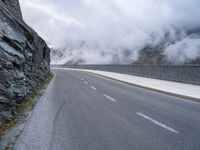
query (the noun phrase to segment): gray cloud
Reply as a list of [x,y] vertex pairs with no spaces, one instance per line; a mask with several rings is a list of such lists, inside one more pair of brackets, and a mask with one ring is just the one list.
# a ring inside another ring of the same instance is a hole
[[[194,59],[199,56],[200,50],[199,44],[200,40],[199,36],[187,36],[187,31],[198,29],[200,26],[200,8],[199,10],[200,0],[147,0],[80,0],[27,0],[20,0],[23,12],[24,18],[49,44],[52,47],[56,48],[63,55],[54,55],[52,62],[55,63],[64,63],[74,59],[82,59],[86,61],[86,63],[112,63],[116,62],[125,63],[130,63],[138,59],[138,51],[148,44],[156,45],[162,41],[168,32],[171,41],[171,43],[165,46],[164,52],[169,60],[179,55],[179,59],[175,59],[175,63],[179,63],[183,62],[187,59]],[[179,29],[180,34],[176,35],[176,29]],[[125,55],[127,51],[129,55]]]

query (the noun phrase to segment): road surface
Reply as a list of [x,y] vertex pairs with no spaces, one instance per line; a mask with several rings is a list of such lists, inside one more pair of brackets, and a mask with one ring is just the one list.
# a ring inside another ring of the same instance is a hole
[[55,77],[40,100],[35,107],[34,111],[23,132],[15,145],[14,149],[19,150],[106,150],[200,150],[200,104],[182,99],[174,97],[132,86],[84,72],[64,70],[53,70]]

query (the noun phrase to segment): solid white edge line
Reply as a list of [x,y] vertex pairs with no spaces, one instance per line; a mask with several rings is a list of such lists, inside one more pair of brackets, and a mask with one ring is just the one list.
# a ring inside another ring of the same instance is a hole
[[179,134],[179,131],[176,130],[164,124],[159,122],[160,121],[157,121],[154,119],[145,115],[145,114],[138,112],[136,112],[136,114],[146,119],[159,126],[173,133]]
[[114,102],[118,101],[117,100],[105,94],[104,97],[105,97]]
[[94,90],[95,90],[97,89],[93,86],[89,86]]

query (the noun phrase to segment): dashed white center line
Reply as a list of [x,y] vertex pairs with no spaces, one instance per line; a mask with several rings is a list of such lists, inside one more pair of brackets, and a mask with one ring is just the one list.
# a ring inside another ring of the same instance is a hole
[[105,97],[114,102],[118,101],[117,100],[105,94],[104,97]]
[[88,82],[86,81],[83,83],[88,84]]
[[85,81],[83,80],[85,79],[81,78],[82,81]]
[[93,90],[97,90],[94,86],[90,86]]
[[173,133],[179,134],[179,131],[176,130],[162,123],[160,123],[160,122],[155,120],[150,117],[149,117],[142,113],[136,112],[136,114],[146,119],[159,126]]

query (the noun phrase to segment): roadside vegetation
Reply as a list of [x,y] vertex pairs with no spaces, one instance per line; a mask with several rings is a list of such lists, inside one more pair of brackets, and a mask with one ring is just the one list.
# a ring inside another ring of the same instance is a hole
[[33,108],[37,101],[37,97],[41,94],[43,89],[47,86],[52,79],[53,77],[53,73],[50,72],[43,81],[32,93],[32,94],[29,95],[24,98],[20,104],[18,104],[18,105],[13,113],[13,118],[9,120],[4,121],[0,121],[0,138],[3,134],[4,136],[5,131],[9,129],[10,128],[11,128],[16,124],[19,117],[20,116],[21,116],[28,110],[34,109]]

